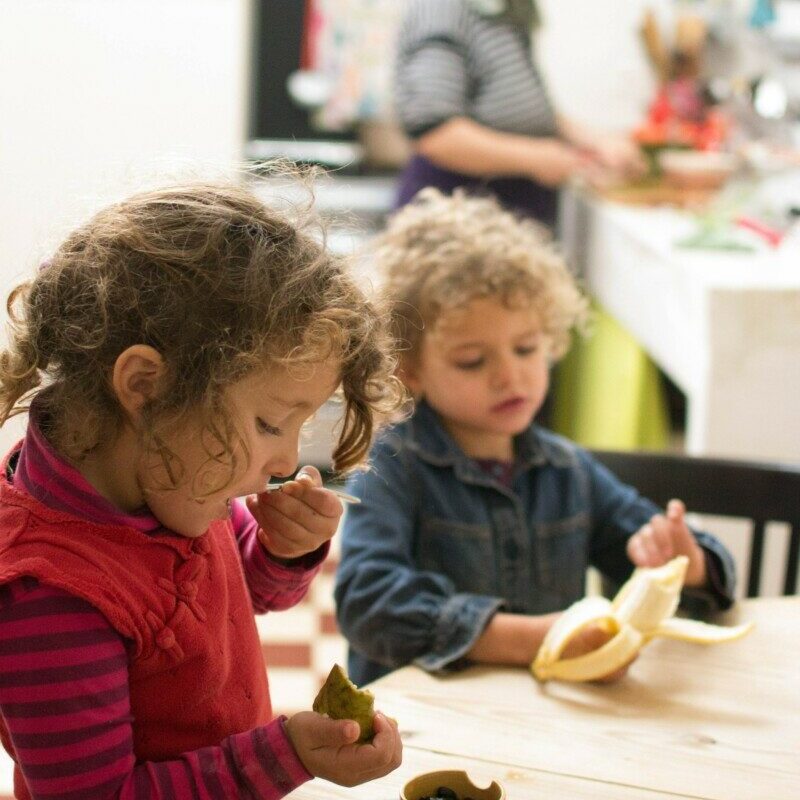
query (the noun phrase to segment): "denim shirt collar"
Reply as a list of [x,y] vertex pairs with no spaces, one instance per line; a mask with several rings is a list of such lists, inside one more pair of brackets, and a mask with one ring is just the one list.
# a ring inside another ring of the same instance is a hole
[[[466,455],[444,427],[438,414],[422,399],[417,404],[415,411],[410,420],[410,434],[407,444],[423,460],[435,466],[451,466],[459,478],[468,482],[494,485],[494,481],[473,459]],[[526,430],[516,436],[514,442],[515,448],[514,469],[516,473],[547,464],[558,467],[565,467],[574,464],[574,456],[571,452],[544,438],[535,424],[531,424]]]

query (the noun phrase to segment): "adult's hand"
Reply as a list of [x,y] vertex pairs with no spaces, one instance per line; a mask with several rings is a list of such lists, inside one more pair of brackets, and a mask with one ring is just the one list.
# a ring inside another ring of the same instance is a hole
[[529,142],[522,162],[526,173],[537,182],[550,187],[557,187],[573,177],[582,175],[586,171],[591,169],[592,163],[591,157],[577,148],[565,142],[555,138],[531,138]]

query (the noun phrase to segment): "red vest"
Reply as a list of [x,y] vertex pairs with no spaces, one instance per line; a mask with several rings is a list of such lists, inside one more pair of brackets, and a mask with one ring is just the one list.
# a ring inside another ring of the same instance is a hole
[[[195,539],[178,536],[150,536],[128,527],[95,524],[63,512],[52,510],[7,482],[4,468],[0,477],[0,585],[22,576],[34,576],[41,582],[83,598],[100,611],[127,642],[134,748],[137,760],[170,760],[187,751],[218,744],[226,737],[267,723],[271,717],[267,678],[253,612],[231,523],[215,521],[204,535]],[[18,792],[24,784],[18,772],[14,777]],[[2,741],[9,739],[0,718]]]

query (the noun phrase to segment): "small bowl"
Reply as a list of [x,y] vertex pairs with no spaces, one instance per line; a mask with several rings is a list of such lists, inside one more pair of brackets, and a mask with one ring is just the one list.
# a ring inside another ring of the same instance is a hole
[[719,189],[737,169],[740,163],[739,159],[735,154],[725,152],[667,149],[658,154],[658,162],[666,182],[672,186],[695,189]]
[[441,770],[418,775],[406,783],[400,795],[401,800],[418,800],[429,797],[440,787],[444,786],[453,790],[460,800],[467,798],[474,800],[506,800],[506,794],[504,788],[494,780],[487,788],[480,788],[474,785],[464,770]]

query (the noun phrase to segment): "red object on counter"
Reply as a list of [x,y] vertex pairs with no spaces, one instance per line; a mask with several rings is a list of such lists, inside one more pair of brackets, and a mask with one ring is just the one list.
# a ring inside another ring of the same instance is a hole
[[660,88],[649,108],[646,121],[633,132],[634,139],[641,145],[656,147],[687,147],[700,150],[720,150],[727,137],[730,125],[728,120],[720,110],[713,108],[707,109],[697,108],[687,101],[687,84],[683,81],[667,83]]
[[766,241],[770,246],[775,247],[779,246],[784,236],[784,231],[779,230],[751,217],[744,216],[740,216],[735,219],[736,225],[744,229],[750,230],[758,235]]

